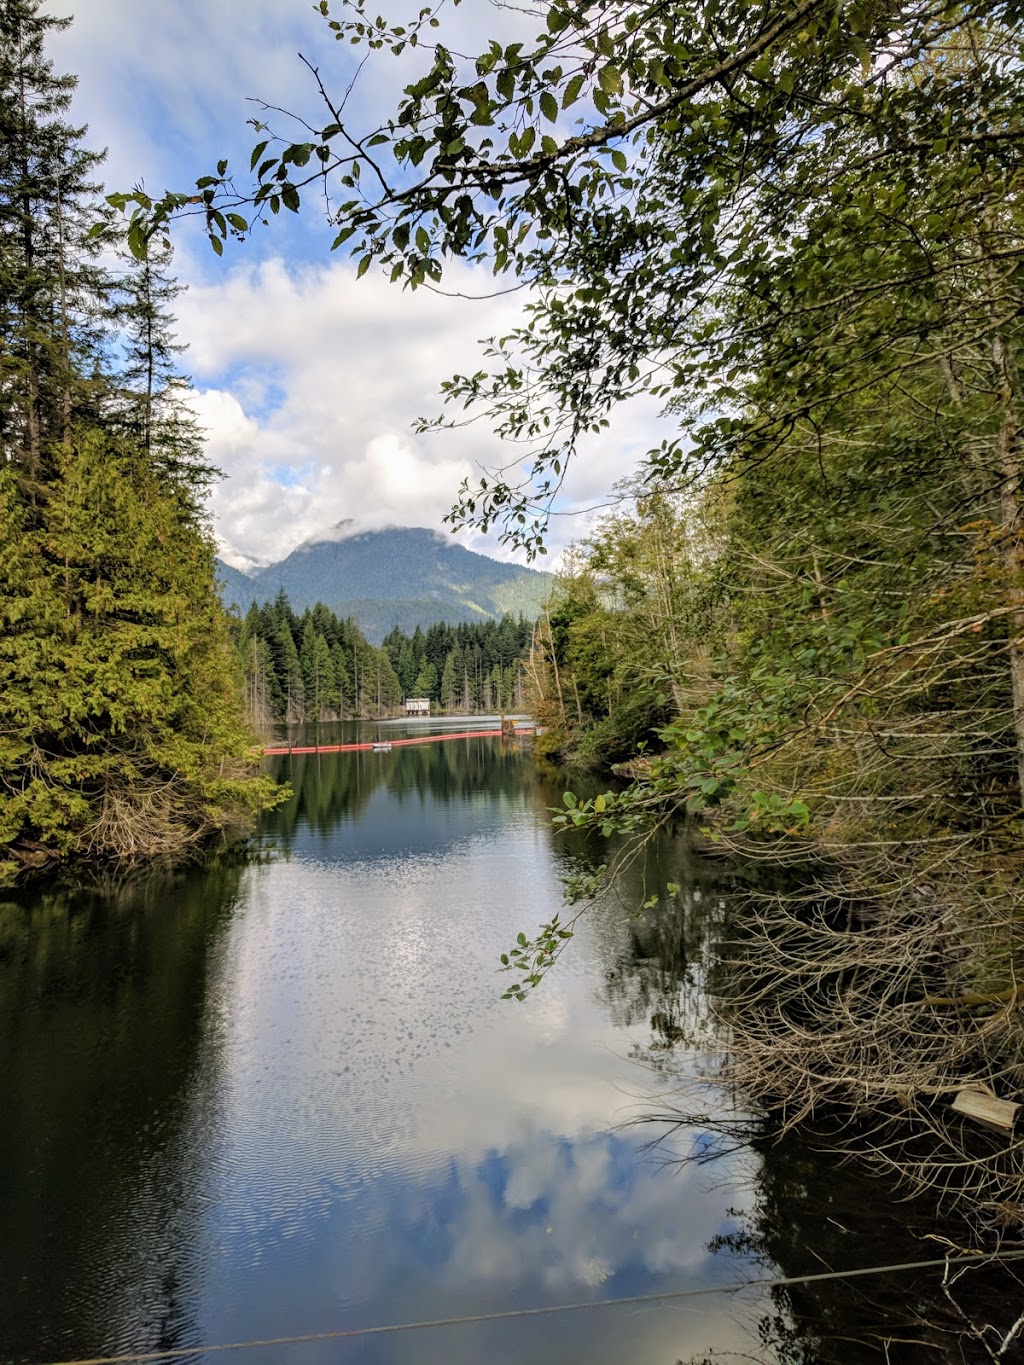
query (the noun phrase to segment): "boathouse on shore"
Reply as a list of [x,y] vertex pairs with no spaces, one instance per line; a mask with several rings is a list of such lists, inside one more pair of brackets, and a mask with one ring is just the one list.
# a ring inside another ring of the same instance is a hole
[[406,715],[430,715],[430,707],[431,703],[429,698],[407,698],[405,702],[405,707]]

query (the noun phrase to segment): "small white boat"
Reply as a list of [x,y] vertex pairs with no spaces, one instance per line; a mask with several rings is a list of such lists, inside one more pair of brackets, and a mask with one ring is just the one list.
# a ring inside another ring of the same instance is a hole
[[392,743],[389,741],[383,741],[379,742],[374,742],[372,745],[372,751],[390,751],[392,748]]

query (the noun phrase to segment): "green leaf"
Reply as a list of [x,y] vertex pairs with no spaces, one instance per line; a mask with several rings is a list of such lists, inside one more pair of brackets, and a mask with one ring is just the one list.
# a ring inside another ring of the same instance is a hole
[[617,95],[622,93],[623,87],[622,75],[618,68],[610,63],[600,69],[598,73],[598,83],[601,90],[608,95]]
[[585,81],[585,77],[581,72],[569,79],[562,98],[562,110],[566,109],[576,102],[580,95]]
[[146,259],[148,254],[148,241],[141,221],[135,221],[130,224],[127,235],[127,244],[134,259],[141,261]]

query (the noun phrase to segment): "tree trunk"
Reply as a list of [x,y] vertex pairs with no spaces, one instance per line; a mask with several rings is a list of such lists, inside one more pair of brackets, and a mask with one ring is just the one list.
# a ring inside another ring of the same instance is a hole
[[548,635],[555,686],[558,699],[559,711],[563,732],[568,733],[568,726],[564,700],[562,691],[556,651],[550,619],[550,613],[545,606],[545,615],[548,631]]
[[993,357],[999,374],[1003,414],[996,444],[996,458],[1001,480],[1000,508],[1004,563],[1010,612],[1008,653],[1018,780],[1022,806],[1024,806],[1024,519],[1022,515],[1022,469],[1019,426],[1015,410],[1016,371],[1004,339],[998,335],[993,342]]
[[27,95],[23,68],[19,75],[21,149],[19,169],[22,181],[20,212],[25,293],[23,301],[27,368],[27,400],[26,425],[28,468],[33,484],[31,499],[35,503],[35,482],[40,476],[42,448],[40,418],[40,389],[38,369],[38,343],[35,335],[36,329],[37,301],[34,296],[34,278],[35,256],[33,205],[29,189],[30,173],[27,150],[28,136]]
[[61,355],[62,372],[61,379],[61,403],[62,437],[65,442],[70,439],[72,405],[71,382],[72,368],[67,291],[64,224],[62,192],[59,180],[56,191],[56,207],[58,238],[58,267]]

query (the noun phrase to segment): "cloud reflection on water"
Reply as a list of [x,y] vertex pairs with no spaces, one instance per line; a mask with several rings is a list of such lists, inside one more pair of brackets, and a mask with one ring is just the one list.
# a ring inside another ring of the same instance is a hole
[[[519,788],[467,800],[457,793],[445,804],[407,799],[393,787],[377,786],[346,830],[306,844],[299,819],[290,860],[254,870],[226,946],[223,979],[224,1156],[211,1173],[204,1283],[221,1283],[255,1243],[261,1250],[244,1292],[245,1312],[271,1331],[279,1320],[273,1287],[284,1278],[315,1326],[482,1311],[712,1282],[734,1273],[727,1259],[709,1257],[706,1243],[728,1226],[729,1172],[667,1171],[637,1152],[649,1133],[617,1128],[651,1079],[628,1060],[629,1049],[650,1039],[648,1020],[626,1027],[602,1002],[603,983],[630,937],[622,906],[611,900],[585,922],[567,960],[525,1008],[501,1002],[497,958],[520,928],[530,929],[559,905],[564,855],[553,848],[539,795],[524,765]],[[607,1322],[586,1322],[573,1329],[588,1361],[611,1360]],[[230,1336],[239,1326],[219,1295],[208,1298],[203,1315],[215,1336]],[[663,1336],[665,1322],[645,1313],[636,1344]],[[735,1337],[726,1303],[715,1328],[716,1340]],[[393,1360],[420,1359],[411,1346],[394,1345]],[[447,841],[434,838],[439,818],[446,824]],[[490,1343],[492,1359],[515,1354]],[[747,1173],[735,1169],[733,1193]]]

